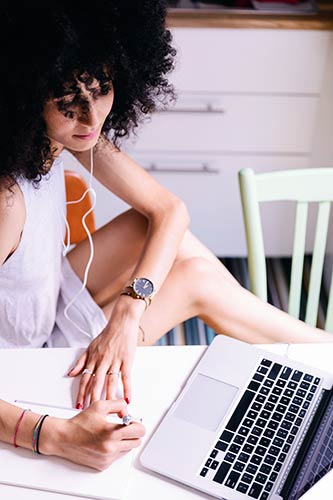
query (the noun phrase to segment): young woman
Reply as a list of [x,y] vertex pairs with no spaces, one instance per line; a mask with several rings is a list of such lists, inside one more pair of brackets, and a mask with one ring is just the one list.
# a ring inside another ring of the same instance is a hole
[[[188,229],[189,215],[183,202],[163,187],[119,148],[120,139],[128,135],[144,117],[174,95],[166,77],[172,69],[174,52],[170,33],[165,27],[165,6],[163,1],[100,1],[98,8],[78,11],[70,7],[39,9],[38,17],[34,9],[7,10],[2,12],[1,41],[6,50],[2,62],[0,98],[0,114],[4,129],[0,137],[2,157],[0,169],[0,347],[86,346],[85,352],[73,365],[69,375],[81,377],[76,408],[89,407],[71,421],[46,418],[40,437],[40,452],[59,454],[71,460],[98,468],[106,467],[119,453],[139,444],[144,431],[140,423],[119,429],[105,422],[105,413],[112,412],[126,413],[125,403],[115,399],[118,383],[121,379],[126,404],[132,400],[131,369],[137,345],[151,345],[175,325],[193,316],[199,316],[216,331],[249,342],[330,342],[331,336],[300,321],[261,301],[241,286],[210,251]],[[64,150],[70,151],[105,187],[132,207],[93,234],[94,256],[85,289],[80,293],[90,252],[89,239],[85,240],[63,257],[62,250],[65,227],[65,198],[62,154]],[[38,415],[26,414],[14,406],[0,402],[0,439],[11,442],[14,434],[19,445],[28,446]],[[92,444],[88,429],[92,427],[99,438]],[[107,401],[99,401],[105,387]]]

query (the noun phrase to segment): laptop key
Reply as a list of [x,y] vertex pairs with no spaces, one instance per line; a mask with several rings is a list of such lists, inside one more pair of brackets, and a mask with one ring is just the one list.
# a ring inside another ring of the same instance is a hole
[[225,451],[227,449],[228,445],[229,444],[222,441],[218,441],[215,445],[215,448],[221,451]]
[[216,470],[219,464],[219,462],[214,460],[211,465],[210,467],[211,469]]
[[240,445],[233,444],[229,447],[229,451],[232,453],[233,453],[237,454],[240,449]]
[[267,377],[273,380],[275,380],[277,377],[282,367],[283,366],[277,363],[274,363],[274,364],[271,369]]
[[290,376],[292,372],[292,369],[289,367],[284,367],[280,375],[281,378],[286,380],[289,379]]
[[212,462],[212,460],[210,457],[206,462],[205,466],[207,467],[211,467],[210,466]]
[[296,370],[295,370],[291,378],[293,380],[297,382],[302,378],[303,372]]
[[237,471],[232,471],[229,475],[227,479],[224,484],[228,487],[231,488],[235,488],[235,487],[240,476],[240,473],[236,472]]
[[308,382],[312,382],[313,378],[313,376],[309,374],[305,374],[303,378],[304,380]]
[[272,482],[268,482],[265,487],[265,490],[269,492],[272,490],[273,484]]
[[256,465],[260,465],[262,461],[262,458],[264,457],[257,455],[253,455],[250,460],[250,462]]
[[249,443],[254,445],[258,443],[259,437],[252,434],[248,436],[247,441]]
[[262,382],[262,381],[264,378],[264,376],[258,373],[255,373],[253,377],[253,380],[260,382]]
[[258,473],[255,478],[255,481],[261,484],[265,484],[268,478],[268,476],[264,474],[260,473]]
[[251,407],[251,409],[253,409],[255,411],[260,411],[262,407],[262,405],[257,402],[254,402]]
[[260,497],[260,500],[267,500],[269,496],[269,493],[264,491]]
[[263,474],[269,475],[272,470],[272,467],[267,464],[263,463],[260,468],[260,472],[265,473]]
[[211,458],[215,458],[217,456],[218,452],[218,451],[219,450],[215,449],[211,452],[210,456]]
[[238,461],[234,464],[234,470],[241,472],[243,471],[245,467],[245,463]]
[[246,453],[252,453],[252,452],[254,448],[254,446],[247,443],[243,446],[243,447],[242,451]]
[[248,386],[248,389],[256,392],[259,388],[260,387],[260,383],[259,382],[251,381]]
[[201,476],[204,477],[205,477],[209,469],[207,468],[203,468],[200,473]]
[[249,454],[241,452],[238,457],[238,460],[245,463],[249,460],[250,456]]
[[271,439],[274,435],[274,430],[273,430],[269,428],[267,428],[264,433],[264,436]]
[[242,476],[241,480],[242,482],[250,484],[252,481],[254,476],[250,474],[246,473],[245,472]]
[[252,498],[259,498],[259,496],[263,488],[263,486],[258,483],[253,483],[249,491],[249,496]]
[[268,372],[268,368],[264,367],[260,365],[257,369],[257,372],[262,374],[266,374]]
[[271,440],[270,439],[266,437],[262,437],[259,442],[259,445],[266,447],[267,447],[271,444]]
[[284,439],[286,438],[288,434],[287,430],[283,429],[280,428],[277,433],[277,437],[280,437]]
[[234,462],[234,461],[236,457],[236,455],[228,452],[225,456],[224,460],[228,462]]
[[232,432],[228,431],[224,430],[220,437],[220,440],[225,441],[229,443],[232,439],[234,435]]
[[249,486],[248,484],[242,483],[240,482],[237,487],[236,490],[237,491],[238,491],[245,494],[246,493],[247,493]]
[[264,463],[266,463],[270,465],[274,465],[275,461],[276,461],[276,457],[271,455],[266,455],[266,457],[264,459]]
[[218,470],[213,479],[213,481],[217,482],[221,484],[222,484],[230,468],[231,468],[231,464],[226,462],[222,462]]
[[257,472],[258,468],[258,466],[251,463],[249,463],[246,468],[246,472],[248,472],[248,473],[253,475]]
[[266,367],[270,367],[272,365],[272,361],[265,358],[263,359],[262,360],[260,364]]
[[280,404],[288,406],[290,402],[290,398],[286,397],[287,396],[282,396],[280,400]]
[[245,440],[245,437],[244,436],[236,435],[233,442],[237,444],[242,445]]
[[251,403],[255,395],[253,391],[246,390],[243,395],[238,404],[230,419],[226,426],[229,431],[236,431],[245,414],[248,410]]

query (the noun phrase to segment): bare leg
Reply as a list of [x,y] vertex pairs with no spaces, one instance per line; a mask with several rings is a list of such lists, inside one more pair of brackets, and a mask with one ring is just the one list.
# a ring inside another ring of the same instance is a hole
[[[274,307],[260,300],[240,285],[213,254],[190,233],[186,233],[175,262],[161,289],[155,297],[152,304],[143,315],[141,327],[145,330],[145,344],[152,344],[160,337],[177,324],[193,316],[199,316],[218,333],[223,333],[250,343],[287,342],[333,342],[333,335],[309,326]],[[107,317],[110,317],[114,302],[124,282],[129,277],[142,248],[146,232],[146,225],[142,216],[131,210],[120,216],[95,234],[95,244],[96,258],[88,287],[96,300],[102,307]],[[69,255],[72,266],[79,276],[83,276],[84,269],[88,256],[87,244],[83,243]]]

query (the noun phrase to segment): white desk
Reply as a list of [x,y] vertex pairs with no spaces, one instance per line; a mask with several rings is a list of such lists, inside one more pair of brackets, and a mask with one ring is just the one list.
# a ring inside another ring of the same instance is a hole
[[[130,406],[130,412],[142,416],[147,431],[144,441],[148,438],[177,394],[188,376],[206,348],[205,346],[177,346],[163,347],[138,347],[133,373],[133,402]],[[20,368],[20,356],[25,357],[25,351],[8,350],[8,356],[12,356],[13,371],[9,375],[0,365],[0,391],[2,399],[21,399],[63,406],[73,405],[77,383],[66,376],[79,351],[75,349],[42,349],[40,355],[40,364],[30,367],[29,372]],[[153,498],[158,500],[175,499],[187,500],[210,499],[214,498],[152,473],[148,472],[141,467],[136,456],[125,500],[140,500]],[[290,347],[289,356],[317,366],[323,369],[333,372],[333,343],[328,345],[299,345]],[[77,497],[22,488],[0,485],[0,498],[6,500],[72,500]],[[303,500],[317,500],[330,497],[333,484],[333,475],[325,478],[312,490],[303,496]],[[50,380],[50,367],[54,366],[55,359],[59,374],[53,373],[57,381],[51,380],[51,386],[56,388],[51,392],[45,380]],[[273,351],[283,353],[285,348],[281,345],[263,346]],[[141,453],[139,448],[135,454]],[[17,387],[21,388],[18,394]]]

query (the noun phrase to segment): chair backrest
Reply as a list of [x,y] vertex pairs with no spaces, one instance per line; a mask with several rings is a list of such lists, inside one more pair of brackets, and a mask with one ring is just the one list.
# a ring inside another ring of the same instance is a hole
[[[316,326],[319,303],[330,211],[330,205],[333,198],[333,168],[315,168],[286,170],[257,174],[250,168],[246,168],[239,171],[239,182],[245,229],[248,252],[248,262],[250,290],[263,300],[267,301],[267,279],[264,243],[259,204],[266,201],[296,201],[296,209],[290,285],[288,311],[293,316],[299,319],[300,309],[308,211],[309,202],[318,202],[318,207],[317,224],[316,224],[307,302],[304,322]],[[333,287],[331,281],[325,327],[329,331],[333,331]]]
[[[70,244],[76,244],[86,238],[87,234],[82,223],[82,218],[92,206],[91,198],[88,191],[83,199],[79,203],[71,204],[67,204],[67,211],[66,215],[70,230]],[[88,188],[86,181],[79,173],[69,170],[65,170],[65,176],[66,196],[67,202],[79,200]],[[88,214],[85,220],[87,226],[91,234],[96,230],[94,213],[92,212]],[[64,241],[67,242],[67,233]]]

